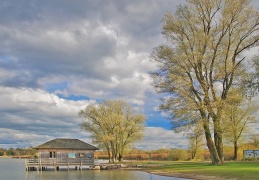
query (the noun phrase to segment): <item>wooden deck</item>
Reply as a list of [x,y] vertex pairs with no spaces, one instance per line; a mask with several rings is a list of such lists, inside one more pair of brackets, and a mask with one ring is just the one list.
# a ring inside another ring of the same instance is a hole
[[54,170],[59,170],[60,165],[61,166],[65,167],[69,170],[71,167],[72,166],[76,168],[74,169],[82,169],[82,166],[90,166],[88,167],[94,166],[94,159],[83,159],[79,158],[67,159],[50,159],[52,158],[46,159],[38,159],[34,158],[36,159],[26,159],[25,166],[26,164],[26,171],[37,170],[47,170],[50,166],[50,168],[54,168]]

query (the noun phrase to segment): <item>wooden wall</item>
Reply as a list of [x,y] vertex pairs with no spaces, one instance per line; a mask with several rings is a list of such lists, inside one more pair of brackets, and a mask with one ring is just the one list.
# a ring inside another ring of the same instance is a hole
[[[69,162],[70,163],[86,162],[88,163],[94,161],[94,151],[92,150],[83,150],[65,149],[39,149],[38,151],[39,159],[41,159],[43,163],[45,158],[46,161],[51,159],[55,160],[55,163],[65,163]],[[50,152],[55,152],[55,156],[54,158],[50,158]]]

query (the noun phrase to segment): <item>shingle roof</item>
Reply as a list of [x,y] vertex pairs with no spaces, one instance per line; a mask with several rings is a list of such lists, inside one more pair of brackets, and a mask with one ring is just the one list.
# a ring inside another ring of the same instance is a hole
[[98,150],[98,148],[94,146],[84,142],[78,139],[69,139],[57,138],[35,147],[37,149],[46,149],[50,148],[65,149],[72,149],[89,150]]

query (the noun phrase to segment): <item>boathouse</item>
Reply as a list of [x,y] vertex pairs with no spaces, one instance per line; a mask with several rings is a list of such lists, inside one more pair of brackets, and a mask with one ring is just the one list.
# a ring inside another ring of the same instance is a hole
[[77,170],[77,168],[81,169],[83,165],[84,166],[94,166],[94,153],[98,148],[94,146],[84,142],[78,139],[64,139],[59,138],[52,140],[38,146],[34,148],[38,150],[38,157],[33,159],[30,159],[26,160],[26,170],[33,170],[37,169],[44,170],[48,168],[48,167],[52,167],[56,170],[58,170],[60,166],[64,166],[69,169],[70,166],[74,166]]

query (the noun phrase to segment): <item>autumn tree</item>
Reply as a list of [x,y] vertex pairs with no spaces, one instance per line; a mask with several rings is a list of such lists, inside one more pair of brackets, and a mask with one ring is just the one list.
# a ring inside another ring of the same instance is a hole
[[259,91],[259,55],[257,55],[253,57],[252,61],[252,65],[250,69],[253,72],[251,73],[250,73],[248,77],[244,80],[243,79],[244,86],[247,90],[248,91],[247,95],[251,97],[253,97],[257,95],[258,95]]
[[203,152],[204,145],[203,140],[204,142],[204,135],[203,137],[204,131],[203,133],[202,125],[201,127],[198,123],[194,128],[193,132],[188,134],[188,136],[187,134],[189,146],[188,149],[190,150],[191,154],[191,159],[196,159],[194,158],[201,159],[203,158],[198,157],[200,154],[200,152]]
[[165,93],[166,95],[160,108],[168,114],[175,129],[194,124],[200,121],[204,130],[207,145],[211,155],[212,164],[220,164],[224,161],[223,157],[222,114],[224,103],[228,98],[231,87],[239,87],[239,81],[245,77],[248,72],[243,61],[247,58],[241,55],[243,52],[257,45],[259,38],[258,34],[259,22],[259,18],[258,11],[252,8],[248,0],[187,0],[187,4],[178,6],[175,14],[170,13],[166,13],[163,20],[163,29],[162,33],[167,40],[166,43],[155,48],[152,54],[152,58],[157,62],[159,69],[153,73],[154,81],[154,85],[157,89],[159,93]]
[[254,84],[252,84],[252,87],[256,87],[254,88],[257,89],[257,93],[259,90],[259,56],[256,56],[253,60],[253,65],[255,68],[255,72],[254,72],[252,77],[254,80]]
[[250,124],[255,122],[255,118],[254,116],[258,109],[253,102],[249,99],[247,99],[241,91],[237,89],[231,89],[229,93],[229,97],[225,102],[224,111],[223,109],[222,117],[224,124],[223,131],[224,129],[224,134],[227,140],[228,140],[233,144],[234,152],[234,160],[237,160],[238,150],[238,143],[245,131],[248,130]]
[[252,134],[251,139],[250,138],[251,143],[255,148],[259,148],[259,134]]
[[127,148],[133,143],[138,140],[143,136],[143,132],[145,120],[145,116],[141,114],[136,114],[133,109],[130,105],[123,101],[115,100],[107,100],[101,103],[88,105],[85,110],[81,110],[78,115],[85,120],[81,123],[81,128],[86,131],[91,133],[92,138],[94,143],[106,149],[108,154],[109,160],[112,159],[113,162],[117,160],[121,161],[125,150]]

